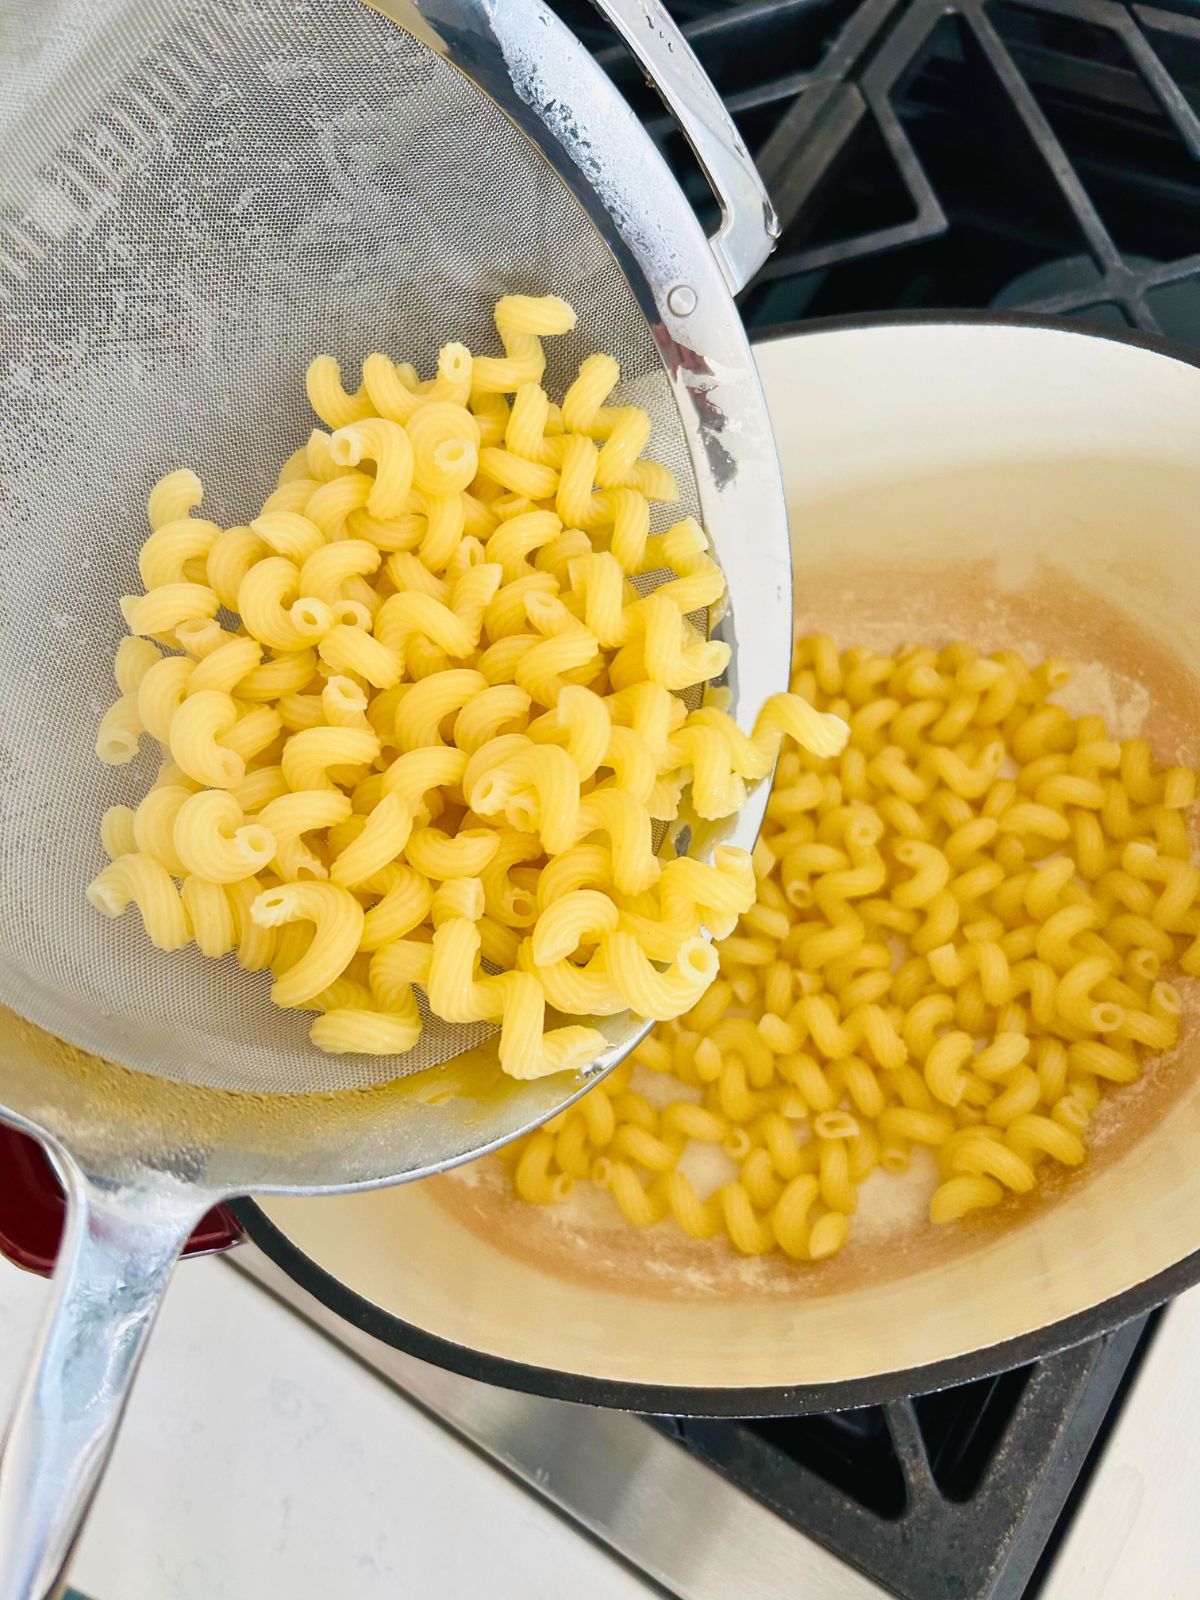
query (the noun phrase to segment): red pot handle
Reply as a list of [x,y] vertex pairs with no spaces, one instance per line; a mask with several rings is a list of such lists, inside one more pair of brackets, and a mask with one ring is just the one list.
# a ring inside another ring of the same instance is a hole
[[[18,1266],[47,1277],[52,1272],[65,1222],[66,1201],[53,1169],[38,1142],[0,1123],[0,1253]],[[191,1236],[184,1253],[189,1256],[223,1251],[243,1241],[244,1233],[229,1209],[217,1206],[204,1217]]]

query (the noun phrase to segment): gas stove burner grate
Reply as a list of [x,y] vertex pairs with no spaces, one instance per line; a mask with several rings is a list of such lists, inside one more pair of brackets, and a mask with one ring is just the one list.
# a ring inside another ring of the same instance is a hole
[[[1009,306],[1200,341],[1200,16],[1185,3],[1175,9],[1092,0],[764,0],[723,5],[717,0],[684,0],[677,8],[692,45],[721,90],[758,162],[784,224],[780,248],[742,298],[746,323],[755,329],[819,316],[872,311]],[[712,201],[689,152],[626,55],[588,16],[584,0],[563,3],[645,119],[701,212]]]
[[845,1412],[741,1422],[656,1419],[655,1424],[749,1495],[902,1600],[1014,1600],[1031,1594],[1056,1549],[1056,1529],[1065,1528],[1156,1327],[1157,1313],[1083,1346],[1012,1371],[925,1395]]

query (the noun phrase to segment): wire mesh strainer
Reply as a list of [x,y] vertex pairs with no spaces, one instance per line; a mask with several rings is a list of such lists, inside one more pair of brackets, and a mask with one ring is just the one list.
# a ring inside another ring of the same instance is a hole
[[[380,347],[428,366],[447,337],[492,350],[491,307],[504,292],[558,292],[578,307],[578,334],[551,347],[550,387],[595,347],[621,360],[624,394],[652,412],[655,452],[677,472],[684,505],[706,522],[730,589],[719,632],[732,646],[732,710],[748,716],[785,681],[791,636],[786,525],[767,417],[731,294],[770,250],[775,220],[744,149],[690,51],[652,0],[603,0],[603,8],[656,79],[714,183],[724,220],[710,248],[675,183],[612,84],[538,0],[390,0],[374,9],[353,0],[46,0],[37,8],[0,0],[6,170],[0,178],[0,698],[0,1114],[49,1142],[73,1197],[74,1224],[60,1260],[55,1315],[7,1441],[0,1497],[0,1597],[48,1593],[100,1471],[157,1300],[192,1222],[219,1197],[254,1189],[322,1191],[417,1178],[493,1147],[553,1115],[593,1081],[567,1075],[521,1084],[499,1077],[483,1031],[432,1025],[404,1063],[321,1056],[306,1040],[307,1018],[271,1007],[265,982],[205,960],[151,950],[132,918],[115,925],[89,913],[82,891],[100,864],[96,832],[104,807],[146,789],[146,771],[99,768],[91,751],[120,628],[116,597],[135,589],[144,493],[157,474],[186,463],[205,476],[205,515],[226,525],[243,520],[271,489],[271,471],[308,433],[302,371],[321,348],[351,364]],[[616,1063],[645,1028],[610,1017],[598,1072]],[[748,846],[761,818],[762,792],[724,836]]]

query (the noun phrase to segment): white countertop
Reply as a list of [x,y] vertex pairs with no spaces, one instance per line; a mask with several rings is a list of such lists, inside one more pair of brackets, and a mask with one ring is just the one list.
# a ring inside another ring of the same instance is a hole
[[[562,1519],[218,1258],[184,1263],[171,1287],[106,1478],[71,1570],[71,1584],[94,1600],[455,1600],[462,1596],[506,1600],[647,1600],[648,1588]],[[7,1414],[47,1296],[47,1284],[0,1261],[0,1417]]]
[[[106,1480],[72,1568],[71,1583],[93,1600],[519,1600],[643,1600],[660,1593],[344,1351],[221,1259],[185,1262],[172,1286]],[[1184,1294],[1163,1322],[1047,1583],[1046,1600],[1125,1600],[1139,1592],[1164,1600],[1193,1600],[1200,1561],[1200,1522],[1194,1511],[1200,1464],[1200,1292]],[[19,1379],[49,1290],[45,1282],[0,1262],[0,1427]],[[814,1600],[877,1589],[788,1530],[778,1564],[744,1591]],[[555,1427],[557,1468],[588,1474],[594,1459],[585,1421],[596,1418],[611,1431],[613,1419],[564,1407]],[[730,1559],[770,1553],[764,1531],[785,1527],[751,1501],[751,1522]],[[435,1397],[466,1383],[391,1353]],[[614,1453],[638,1505],[646,1490],[627,1451]],[[703,1484],[679,1493],[693,1535]],[[485,1409],[507,1414],[502,1396],[469,1384],[493,1398]],[[669,1501],[659,1512],[671,1522],[682,1509]]]

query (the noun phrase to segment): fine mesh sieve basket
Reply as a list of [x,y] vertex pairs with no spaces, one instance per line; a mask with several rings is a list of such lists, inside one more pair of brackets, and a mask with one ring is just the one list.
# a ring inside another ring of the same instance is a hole
[[[245,520],[271,489],[273,468],[308,436],[304,367],[322,349],[353,369],[370,350],[386,349],[427,369],[447,338],[495,352],[492,307],[505,292],[560,293],[578,309],[577,333],[548,346],[552,393],[594,348],[620,359],[622,397],[652,413],[654,452],[676,472],[682,498],[668,516],[699,515],[727,577],[728,599],[712,630],[731,644],[730,707],[743,723],[786,681],[792,611],[784,508],[765,407],[732,296],[770,251],[775,218],[743,146],[690,50],[653,0],[602,0],[602,8],[661,89],[715,187],[723,223],[710,242],[630,109],[576,40],[538,0],[150,0],[0,0],[5,170],[0,175],[0,982],[0,1115],[47,1141],[71,1190],[74,1222],[61,1256],[54,1315],[5,1447],[0,1495],[0,1600],[49,1592],[98,1477],[153,1311],[190,1224],[219,1198],[252,1189],[320,1192],[417,1178],[494,1147],[556,1113],[632,1047],[645,1025],[618,1016],[599,1023],[609,1045],[591,1072],[520,1083],[499,1077],[485,1031],[430,1025],[410,1058],[321,1056],[307,1040],[307,1018],[271,1007],[266,980],[196,954],[153,951],[132,918],[114,924],[90,913],[82,891],[101,863],[97,828],[104,809],[147,788],[149,763],[108,770],[94,761],[95,722],[110,699],[119,596],[135,589],[146,489],[165,470],[190,465],[205,481],[204,515],[226,526]],[[766,795],[762,789],[723,837],[751,845]]]

